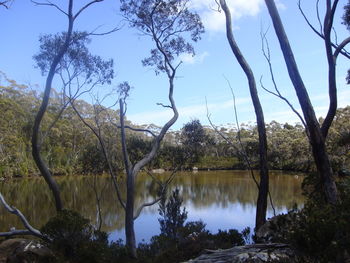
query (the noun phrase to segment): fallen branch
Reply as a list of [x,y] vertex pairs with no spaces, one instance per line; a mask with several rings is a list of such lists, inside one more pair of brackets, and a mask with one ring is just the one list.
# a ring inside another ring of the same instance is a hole
[[4,236],[7,237],[17,235],[33,235],[38,237],[44,239],[44,237],[42,233],[38,230],[31,226],[30,224],[24,215],[18,209],[7,204],[2,194],[0,192],[0,200],[1,202],[4,206],[7,211],[19,217],[21,221],[27,230],[18,230],[12,229],[8,232],[6,232],[0,233],[0,236]]

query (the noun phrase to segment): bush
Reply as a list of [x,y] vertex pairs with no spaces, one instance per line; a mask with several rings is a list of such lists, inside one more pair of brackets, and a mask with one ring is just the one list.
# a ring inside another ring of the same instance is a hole
[[297,248],[297,250],[303,252],[307,257],[311,258],[317,262],[333,262],[338,261],[342,262],[344,255],[350,255],[350,180],[348,179],[337,183],[341,201],[337,205],[333,206],[326,203],[320,191],[314,191],[313,187],[307,184],[305,188],[309,198],[303,209],[299,211],[292,211],[285,215],[278,216],[270,225],[270,229],[274,236],[269,241],[276,242],[286,242],[291,244]]
[[93,263],[104,262],[110,262],[109,260],[113,253],[108,243],[108,236],[106,233],[94,230],[93,226],[89,222],[89,221],[76,212],[69,210],[61,210],[55,217],[51,218],[45,226],[41,230],[41,231],[49,241],[49,247],[55,252],[56,258],[52,262],[60,262],[64,261],[73,262],[89,262]]
[[205,228],[205,224],[201,221],[188,222],[185,224],[187,213],[185,208],[181,209],[182,201],[179,194],[179,190],[177,188],[172,194],[167,202],[165,198],[160,203],[159,213],[161,217],[159,220],[161,232],[160,235],[153,236],[149,244],[141,243],[138,248],[139,262],[152,262],[156,263],[165,262],[169,263],[174,262],[181,262],[196,257],[205,249],[229,248],[235,246],[244,244],[243,235],[236,230],[223,231],[219,230],[218,234],[212,234]]

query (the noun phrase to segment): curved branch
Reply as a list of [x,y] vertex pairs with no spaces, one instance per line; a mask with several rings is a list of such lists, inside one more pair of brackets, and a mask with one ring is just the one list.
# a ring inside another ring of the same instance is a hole
[[4,236],[17,235],[24,234],[28,235],[29,234],[42,238],[44,238],[43,234],[38,230],[31,226],[30,224],[24,215],[17,209],[7,204],[2,194],[0,192],[0,201],[4,206],[7,211],[17,216],[21,221],[27,230],[13,230],[9,232],[2,233],[0,234]]
[[350,43],[350,37],[349,37],[345,39],[339,44],[334,52],[334,55],[335,59],[338,57],[339,53],[345,52],[347,52],[342,49],[346,48],[344,47]]
[[[274,75],[271,59],[269,44],[266,37],[266,32],[265,34],[261,33],[262,43],[262,51],[265,58],[268,64],[271,78],[276,93],[269,90],[265,88],[262,82],[262,75],[260,79],[260,84],[263,89],[269,93],[281,99],[287,103],[287,104],[291,109],[298,117],[302,123],[305,128],[307,128],[304,118],[301,115],[294,107],[286,97],[282,96],[277,86],[277,84]],[[309,136],[308,132],[306,132],[307,136]],[[265,43],[266,45],[266,51],[265,48]]]
[[87,8],[93,4],[96,4],[94,3],[105,1],[103,0],[95,0],[93,1],[92,1],[88,3],[84,6],[73,16],[73,20],[74,20]]
[[[301,6],[300,0],[298,2],[298,7],[304,19],[308,25],[316,35],[317,35],[324,40],[325,40],[325,35],[321,32],[323,31],[323,27],[321,22],[320,17],[318,6],[319,0],[317,2],[317,8],[316,6],[318,20],[319,22],[321,31],[318,31],[311,23],[304,12],[304,11]],[[347,51],[342,49],[346,46],[344,46],[341,48],[340,48],[338,47],[342,44],[338,45],[334,43],[332,42],[331,41],[331,46],[337,50],[339,48],[339,50],[337,53],[339,53],[343,55],[345,57],[349,59],[350,59],[350,53]],[[345,41],[344,39],[343,43]]]
[[[147,174],[151,176],[153,180],[155,180],[157,183],[162,189],[162,193],[164,193],[171,182],[175,176],[177,171],[178,171],[178,168],[176,168],[171,174],[165,182],[165,183],[160,182],[160,180],[156,179],[152,174],[151,172],[147,170]],[[151,206],[159,202],[162,198],[162,194],[161,193],[160,197],[150,202],[142,204],[137,210],[136,214],[134,216],[134,220],[136,220],[140,215],[142,211],[145,207]]]

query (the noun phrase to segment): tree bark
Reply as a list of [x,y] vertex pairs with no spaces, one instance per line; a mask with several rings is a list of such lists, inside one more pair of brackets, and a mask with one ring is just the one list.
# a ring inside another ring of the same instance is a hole
[[226,20],[226,28],[227,38],[230,45],[231,49],[240,65],[246,75],[248,81],[250,93],[254,108],[256,116],[258,130],[259,140],[259,153],[260,179],[258,196],[257,203],[256,218],[255,229],[257,230],[266,222],[267,202],[269,187],[269,179],[267,161],[267,143],[264,116],[257,90],[254,75],[247,61],[246,61],[237,44],[235,41],[233,34],[231,16],[230,11],[227,5],[225,0],[220,0],[220,4],[225,14]]
[[336,204],[338,200],[338,192],[334,181],[332,168],[331,167],[325,144],[325,138],[323,134],[319,123],[317,119],[307,91],[301,77],[290,45],[277,9],[273,0],[265,0],[270,16],[273,22],[274,28],[279,41],[280,45],[288,71],[291,80],[297,95],[305,120],[309,134],[309,139],[312,149],[312,151],[315,162],[320,178],[324,193],[325,193],[326,201],[331,204]]

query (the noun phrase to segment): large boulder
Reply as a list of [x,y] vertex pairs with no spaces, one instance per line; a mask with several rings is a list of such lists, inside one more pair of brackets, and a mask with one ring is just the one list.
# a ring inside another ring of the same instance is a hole
[[275,243],[269,244],[255,244],[251,245],[241,246],[234,247],[230,249],[220,250],[208,250],[198,257],[187,262],[188,263],[255,263],[296,263],[305,262],[305,260],[302,260],[298,255],[288,244]]
[[0,245],[0,263],[22,263],[45,262],[45,259],[52,257],[52,253],[46,246],[42,245],[39,241],[20,238],[14,238],[3,241]]

